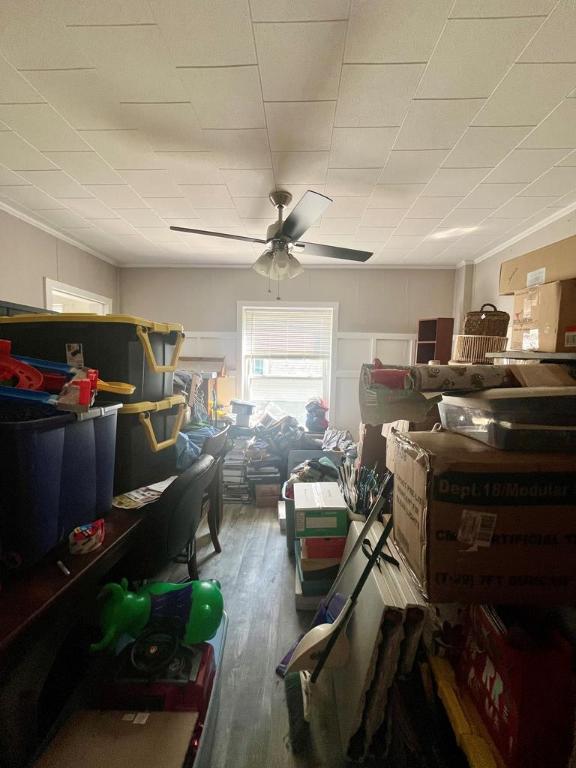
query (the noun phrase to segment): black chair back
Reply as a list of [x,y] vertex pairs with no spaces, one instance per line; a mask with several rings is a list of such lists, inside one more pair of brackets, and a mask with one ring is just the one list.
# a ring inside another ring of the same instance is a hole
[[206,438],[202,450],[202,455],[210,455],[216,458],[221,456],[226,446],[229,428],[229,426],[213,436]]

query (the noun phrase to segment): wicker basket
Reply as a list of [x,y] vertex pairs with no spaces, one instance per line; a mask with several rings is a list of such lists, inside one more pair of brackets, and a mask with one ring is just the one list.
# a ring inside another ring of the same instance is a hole
[[479,311],[471,311],[466,314],[463,331],[465,335],[499,337],[506,337],[510,317],[508,313],[497,310],[495,305],[488,303],[483,305]]
[[506,348],[507,338],[499,336],[473,335],[456,335],[455,340],[453,359],[455,363],[493,364],[493,360],[484,356],[489,352],[503,352]]

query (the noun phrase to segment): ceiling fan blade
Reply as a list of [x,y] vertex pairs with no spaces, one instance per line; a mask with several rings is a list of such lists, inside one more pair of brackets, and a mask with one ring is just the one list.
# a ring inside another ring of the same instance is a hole
[[332,201],[332,199],[308,189],[283,223],[281,228],[277,235],[285,237],[292,241],[296,240],[308,230],[322,215]]
[[249,237],[205,230],[194,229],[176,226],[170,226],[170,229],[174,231],[197,234],[211,236],[248,242],[266,244],[267,240]]
[[313,255],[360,262],[366,262],[374,253],[365,251],[326,245],[304,242],[301,241],[294,244],[297,248],[303,246],[303,250],[298,252],[307,255]]

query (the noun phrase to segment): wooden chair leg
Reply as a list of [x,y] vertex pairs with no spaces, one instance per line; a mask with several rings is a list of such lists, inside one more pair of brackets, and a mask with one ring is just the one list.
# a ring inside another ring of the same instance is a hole
[[211,540],[216,553],[222,552],[218,537],[218,510],[216,500],[212,497],[210,500],[209,508],[207,516],[208,523]]

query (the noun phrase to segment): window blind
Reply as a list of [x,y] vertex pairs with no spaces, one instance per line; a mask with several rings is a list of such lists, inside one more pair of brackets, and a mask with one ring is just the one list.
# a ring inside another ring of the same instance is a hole
[[245,307],[243,311],[243,352],[245,357],[262,358],[310,358],[329,359],[331,351],[333,311],[330,307],[307,308],[293,307]]

